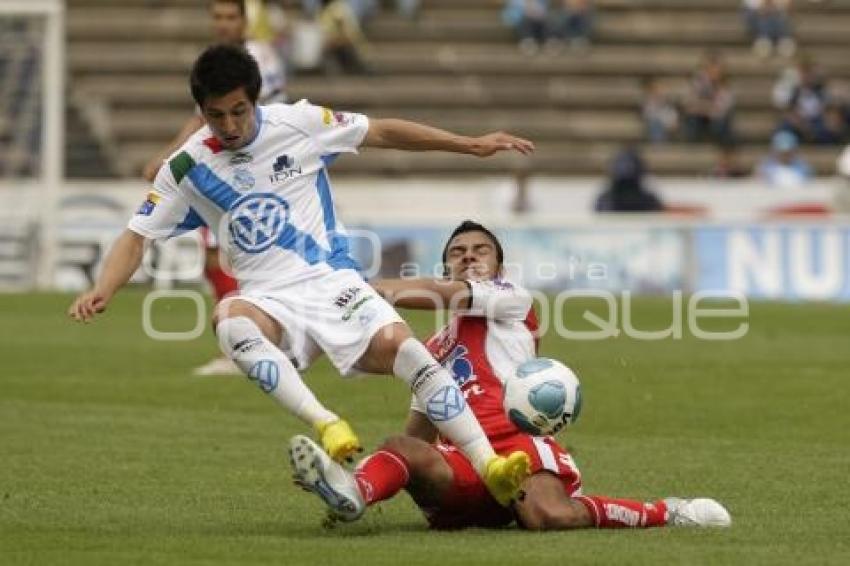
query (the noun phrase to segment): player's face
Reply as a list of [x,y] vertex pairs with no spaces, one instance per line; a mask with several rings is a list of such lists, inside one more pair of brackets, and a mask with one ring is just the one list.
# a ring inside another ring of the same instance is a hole
[[241,148],[254,138],[255,130],[255,107],[251,102],[244,89],[241,87],[221,97],[209,97],[202,106],[202,114],[215,137],[220,141],[223,148],[229,150],[235,150]]
[[469,280],[480,281],[492,279],[498,275],[499,267],[496,249],[494,243],[484,232],[470,231],[455,236],[449,243],[446,258],[446,262],[449,272],[449,277],[454,280]]
[[211,13],[214,36],[217,42],[225,44],[240,44],[244,41],[244,37],[246,22],[237,5],[233,3],[223,2],[213,2],[211,9]]

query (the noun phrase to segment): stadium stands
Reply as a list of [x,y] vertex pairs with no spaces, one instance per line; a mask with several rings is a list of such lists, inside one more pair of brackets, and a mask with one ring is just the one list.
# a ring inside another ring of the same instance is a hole
[[[412,22],[389,12],[378,15],[366,29],[372,43],[370,62],[375,74],[354,77],[305,75],[292,78],[289,94],[292,99],[305,97],[319,104],[362,111],[374,116],[403,116],[470,133],[500,128],[535,139],[539,149],[531,159],[507,155],[484,161],[450,155],[422,155],[370,150],[356,159],[340,159],[336,170],[356,173],[515,172],[527,170],[556,174],[599,174],[619,144],[640,142],[644,136],[640,117],[641,81],[655,75],[673,92],[684,92],[691,72],[707,48],[718,49],[724,55],[737,101],[736,122],[742,164],[750,169],[765,152],[778,116],[770,101],[773,82],[787,61],[778,58],[763,60],[753,54],[740,17],[738,0],[597,0],[597,29],[592,50],[583,54],[567,52],[529,57],[519,52],[509,30],[500,21],[501,0],[425,0],[420,18]],[[208,37],[204,0],[122,0],[120,7],[107,0],[69,0],[68,29],[72,97],[96,106],[109,119],[97,125],[98,138],[111,147],[111,166],[122,175],[136,175],[143,163],[174,134],[191,107],[184,74]],[[838,87],[850,87],[850,59],[845,58],[850,22],[850,2],[800,2],[793,21],[802,49],[813,54]],[[717,149],[710,145],[674,142],[647,146],[650,168],[658,174],[706,175],[716,161]],[[833,173],[837,147],[806,147],[803,153],[821,175]]]

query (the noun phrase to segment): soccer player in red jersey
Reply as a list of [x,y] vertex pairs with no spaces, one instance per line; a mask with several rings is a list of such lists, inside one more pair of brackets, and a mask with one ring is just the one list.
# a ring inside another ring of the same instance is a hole
[[468,220],[455,229],[443,251],[446,280],[422,279],[381,280],[372,284],[390,303],[407,308],[432,309],[450,308],[455,313],[450,323],[427,342],[428,349],[453,375],[465,397],[455,401],[469,404],[497,453],[526,452],[532,461],[531,475],[523,482],[519,498],[502,507],[489,493],[466,457],[453,445],[440,437],[428,418],[437,407],[424,407],[413,400],[404,435],[389,438],[378,450],[363,460],[353,474],[327,457],[318,445],[302,435],[292,438],[290,452],[296,483],[320,496],[330,508],[332,516],[344,520],[358,519],[367,506],[391,497],[405,488],[423,512],[432,528],[501,527],[515,520],[522,527],[534,530],[592,527],[727,526],[732,522],[728,513],[716,500],[671,498],[650,502],[583,494],[579,469],[570,454],[550,436],[537,437],[521,432],[507,417],[503,408],[503,384],[519,365],[537,356],[537,321],[529,292],[503,279],[503,251],[497,238],[486,227]]

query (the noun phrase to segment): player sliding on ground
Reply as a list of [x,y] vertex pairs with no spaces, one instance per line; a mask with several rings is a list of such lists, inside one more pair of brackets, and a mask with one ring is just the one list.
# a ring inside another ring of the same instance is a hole
[[217,305],[212,319],[221,348],[251,380],[299,418],[316,429],[327,452],[336,460],[348,459],[361,445],[348,424],[320,403],[298,375],[323,351],[343,375],[355,370],[401,377],[424,406],[433,407],[434,426],[461,448],[497,500],[507,501],[516,494],[520,480],[527,475],[529,462],[525,453],[497,456],[468,406],[451,402],[461,395],[450,374],[439,365],[389,304],[363,280],[350,254],[347,233],[337,218],[326,168],[340,152],[355,152],[360,145],[408,150],[441,150],[486,157],[503,150],[531,153],[532,143],[501,132],[470,138],[403,120],[370,120],[359,114],[334,112],[302,101],[296,104],[255,105],[262,81],[255,60],[240,46],[214,46],[204,51],[192,67],[190,88],[207,124],[174,153],[157,174],[151,193],[112,247],[94,289],[79,296],[68,311],[75,320],[87,321],[103,310],[140,265],[146,240],[167,238],[205,224],[216,230],[239,284],[241,294]]
[[368,506],[407,490],[434,528],[497,527],[516,521],[521,527],[538,530],[590,527],[728,526],[731,522],[728,512],[715,500],[669,498],[650,503],[599,496],[586,496],[581,493],[581,476],[571,455],[551,437],[532,436],[520,431],[505,414],[502,403],[504,383],[519,365],[536,357],[536,321],[530,293],[502,279],[503,251],[496,237],[483,226],[467,220],[455,230],[442,252],[448,280],[413,279],[377,281],[374,288],[391,302],[402,307],[429,309],[449,307],[456,311],[450,323],[426,343],[429,350],[455,377],[472,409],[498,453],[525,452],[532,461],[532,474],[523,481],[519,497],[508,507],[501,505],[488,494],[467,457],[425,418],[432,410],[414,397],[404,436],[393,437],[361,462],[354,474],[332,461],[315,443],[303,436],[295,436],[289,445],[296,483],[322,497],[335,518],[351,521],[360,517]]

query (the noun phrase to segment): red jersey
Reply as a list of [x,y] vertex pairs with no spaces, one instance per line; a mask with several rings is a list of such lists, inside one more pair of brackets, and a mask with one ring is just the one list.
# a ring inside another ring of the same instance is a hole
[[[426,346],[438,362],[451,373],[488,438],[493,439],[521,432],[507,417],[503,408],[504,384],[518,366],[537,355],[538,338],[537,333],[538,325],[530,293],[505,281],[494,280],[483,282],[471,282],[472,300],[470,308],[454,315],[450,323],[426,342]],[[414,401],[413,409],[423,412]]]

